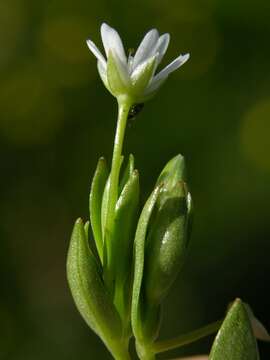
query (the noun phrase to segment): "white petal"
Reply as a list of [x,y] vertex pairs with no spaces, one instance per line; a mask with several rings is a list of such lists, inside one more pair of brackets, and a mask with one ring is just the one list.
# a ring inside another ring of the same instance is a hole
[[164,83],[167,78],[168,77],[164,77],[157,79],[154,77],[144,92],[144,96],[150,96]]
[[163,57],[167,50],[169,43],[170,39],[170,35],[167,33],[159,37],[158,42],[156,46],[155,52],[158,52],[159,54],[158,60],[158,64],[160,63]]
[[104,64],[99,60],[98,59],[97,65],[98,71],[100,76],[106,87],[108,87],[107,74],[107,67],[106,62],[104,67]]
[[121,38],[120,37],[116,30],[112,28],[108,25],[104,22],[101,27],[101,34],[102,40],[107,57],[110,49],[114,51],[118,56],[120,60],[124,63],[128,62],[127,61],[124,49]]
[[103,65],[104,66],[106,66],[106,61],[104,57],[100,51],[94,43],[94,42],[89,39],[86,41],[88,46],[91,51],[96,57]]
[[145,35],[136,52],[133,63],[133,69],[134,69],[141,63],[145,60],[153,55],[154,55],[155,49],[159,36],[158,32],[156,29],[152,29]]
[[154,77],[153,81],[155,81],[159,80],[163,78],[167,78],[168,75],[172,72],[179,68],[182,65],[188,60],[190,56],[189,54],[184,54],[186,55],[181,55],[168,65]]

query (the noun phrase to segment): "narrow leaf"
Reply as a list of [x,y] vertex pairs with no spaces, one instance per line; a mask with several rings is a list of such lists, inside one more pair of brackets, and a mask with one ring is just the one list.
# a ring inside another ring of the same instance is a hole
[[148,199],[143,209],[139,219],[135,237],[134,252],[135,261],[134,278],[133,285],[132,304],[131,317],[133,333],[137,339],[143,338],[143,335],[141,325],[140,301],[142,280],[143,277],[144,263],[145,241],[149,222],[156,202],[160,191],[161,186],[157,186]]
[[119,193],[121,194],[122,191],[125,185],[129,179],[132,174],[134,170],[134,158],[133,154],[130,154],[129,157],[128,163],[124,171],[119,187]]
[[90,209],[90,219],[93,233],[97,249],[101,262],[103,262],[103,241],[102,234],[101,213],[102,199],[106,182],[108,177],[108,171],[106,163],[104,158],[100,158],[97,165],[96,171],[94,175],[91,187],[89,203]]

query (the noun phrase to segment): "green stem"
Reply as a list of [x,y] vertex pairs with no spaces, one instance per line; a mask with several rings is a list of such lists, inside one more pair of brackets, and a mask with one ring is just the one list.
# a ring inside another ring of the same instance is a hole
[[113,353],[113,356],[115,360],[131,360],[131,359],[130,355],[128,351],[122,350],[124,351],[120,351]]
[[139,344],[137,341],[136,344],[136,348],[138,356],[140,359],[141,360],[155,360],[156,358],[155,353],[153,350],[152,345],[151,343],[150,347],[144,344]]
[[188,344],[196,341],[204,337],[216,332],[220,327],[222,323],[222,320],[220,320],[200,328],[196,330],[183,335],[178,336],[174,338],[168,340],[156,342],[154,345],[154,349],[155,353],[159,353],[174,349]]
[[[110,183],[108,197],[108,206],[106,220],[105,231],[105,235],[106,257],[105,261],[107,270],[110,272],[111,264],[111,238],[113,233],[114,223],[115,208],[118,197],[119,176],[121,165],[121,159],[123,143],[126,126],[128,115],[131,105],[131,100],[126,97],[122,97],[118,99],[118,117],[114,145],[110,177]],[[107,285],[110,287],[110,284]]]
[[129,352],[129,338],[124,338],[120,340],[119,341],[119,342],[111,344],[110,348],[109,346],[108,348],[110,351],[112,355],[115,360],[131,360],[131,358]]

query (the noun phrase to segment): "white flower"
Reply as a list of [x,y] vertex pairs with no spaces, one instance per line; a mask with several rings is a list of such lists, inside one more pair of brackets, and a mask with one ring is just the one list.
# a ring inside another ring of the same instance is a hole
[[136,52],[133,57],[131,54],[127,57],[120,37],[116,30],[104,23],[101,25],[101,36],[107,59],[103,55],[97,47],[91,40],[87,40],[87,44],[89,48],[96,57],[98,70],[102,80],[106,87],[113,95],[117,97],[122,95],[130,97],[134,103],[144,102],[154,94],[167,78],[169,74],[185,63],[189,58],[189,54],[179,56],[162,70],[155,75],[156,70],[162,59],[168,47],[170,35],[166,33],[160,36],[156,29],[152,29],[145,35]]

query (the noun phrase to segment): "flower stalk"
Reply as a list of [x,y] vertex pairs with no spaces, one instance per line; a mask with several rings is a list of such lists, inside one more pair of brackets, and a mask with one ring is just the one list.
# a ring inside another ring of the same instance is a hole
[[[108,198],[108,206],[107,215],[105,223],[104,240],[107,251],[105,261],[105,266],[109,271],[112,259],[111,258],[110,243],[114,229],[115,209],[116,204],[118,197],[119,175],[120,174],[121,162],[122,150],[126,125],[127,120],[130,108],[132,103],[128,97],[120,97],[118,100],[118,116],[113,152],[110,179]],[[104,279],[109,278],[109,274],[106,274]]]

